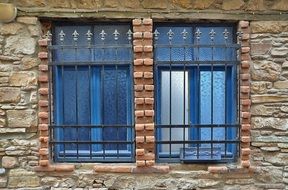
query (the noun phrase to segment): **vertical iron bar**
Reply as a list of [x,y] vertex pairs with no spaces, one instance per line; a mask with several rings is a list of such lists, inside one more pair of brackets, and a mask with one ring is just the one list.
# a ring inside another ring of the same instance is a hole
[[[172,66],[172,58],[171,53],[172,49],[171,51],[172,43],[170,39],[169,41],[170,44],[169,49],[169,124],[171,127],[172,123],[172,96],[171,98],[172,94],[172,72],[171,74]],[[172,137],[172,130],[170,126],[169,128],[169,143],[170,141],[169,146],[169,159],[171,159],[172,149],[172,143],[171,145]]]
[[[101,114],[102,118],[101,125],[102,123],[101,128],[102,132],[101,134],[102,138],[101,136],[103,142],[105,141],[104,138],[104,129],[105,125],[104,121],[105,117],[104,115],[105,107],[104,107],[105,105],[104,100],[105,102],[104,95],[104,86],[105,74],[105,70],[104,65],[102,65],[101,74],[101,99],[102,109]],[[105,53],[104,43],[105,43],[103,39],[102,42],[102,61],[104,61]],[[103,158],[105,161],[105,150],[106,144],[104,143],[102,144],[103,152]]]
[[[225,103],[224,110],[225,116],[224,114],[225,122],[225,129],[224,127],[225,133],[224,131],[225,138],[224,136],[225,141],[229,140],[227,138],[227,129],[228,125],[227,120],[227,105],[228,107],[227,98],[227,92],[228,94],[227,87],[228,89],[227,84],[228,77],[227,70],[227,63],[225,62],[225,78],[224,76],[225,82],[224,87],[225,87],[224,91]],[[227,49],[228,41],[227,43],[228,37],[228,33],[226,29],[225,29],[223,33],[224,34],[225,48],[224,54],[225,56],[225,61],[227,61],[229,60],[227,56]],[[224,150],[225,158],[227,157],[227,142],[225,142],[224,146],[225,146]]]
[[184,46],[184,66],[183,71],[184,69],[183,75],[184,73],[183,80],[184,80],[183,83],[183,105],[184,103],[183,108],[183,127],[184,125],[183,132],[183,156],[184,160],[186,156],[185,153],[185,149],[186,133],[186,126],[185,128],[186,124],[186,41],[187,35],[186,37],[187,33],[185,29],[184,29],[182,33],[183,34]]
[[[78,107],[78,65],[75,65],[74,70],[75,68],[76,76],[75,86],[76,96],[75,94],[76,98],[75,99],[76,103],[75,107],[76,111],[76,125],[80,124],[79,123],[78,118],[79,118]],[[76,155],[78,161],[79,158],[79,127],[76,127]],[[76,63],[78,61],[77,52],[77,44],[75,41],[74,46],[74,53],[75,57],[74,58]]]
[[[117,66],[118,60],[118,49],[116,46],[115,51],[115,57],[116,55],[115,59],[116,65],[115,63],[116,75],[116,90],[115,88],[116,94],[115,92],[116,96],[116,123],[117,125],[121,124],[119,122],[119,115],[118,117],[119,111],[118,113],[119,105],[118,107],[119,99],[118,94],[119,90],[118,77],[118,64]],[[117,158],[119,158],[119,143],[116,144],[117,150]],[[119,127],[120,126],[116,127],[117,133],[117,137],[116,137],[119,142]],[[116,45],[118,45],[118,41],[116,37],[115,39],[116,43]]]
[[197,135],[197,140],[198,140],[196,144],[197,146],[197,161],[199,158],[199,150],[201,143],[198,142],[201,142],[201,133],[200,135],[201,127],[201,92],[201,73],[199,59],[200,61],[200,42],[201,32],[199,28],[198,28],[195,33],[196,35],[196,40],[197,54],[196,58],[197,62],[197,76],[196,74],[197,80],[197,98],[196,96],[197,102],[197,108],[196,112],[198,113],[197,121],[194,121],[198,124],[200,124],[196,127]]
[[[214,93],[213,89],[214,83],[214,72],[213,67],[214,55],[214,37],[215,33],[213,29],[212,29],[210,33],[211,45],[211,62],[212,60],[211,65],[211,113],[210,111],[211,115],[210,117],[211,121],[211,124],[215,123],[214,122],[214,117],[213,119],[214,113],[213,113],[214,111],[213,107],[214,105],[213,99],[214,97]],[[210,132],[211,137],[211,141],[212,141],[213,141],[213,135],[214,129],[215,128],[211,127],[211,134]],[[211,142],[211,158],[212,158],[213,152],[213,143]]]

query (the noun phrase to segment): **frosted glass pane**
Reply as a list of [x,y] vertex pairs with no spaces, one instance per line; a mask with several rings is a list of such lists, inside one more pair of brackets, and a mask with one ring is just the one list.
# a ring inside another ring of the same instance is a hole
[[[185,82],[184,79],[184,71],[171,71],[171,75],[169,71],[161,71],[161,95],[160,99],[161,103],[161,124],[165,124],[180,125],[188,124],[189,119],[188,116],[188,112],[189,108],[188,107],[189,103],[188,96],[189,98],[188,91],[188,71],[185,72]],[[163,128],[165,129],[161,129],[161,136],[162,140],[170,140],[170,134],[172,141],[179,140],[183,140],[184,132],[183,128],[179,129],[180,128],[172,128],[170,133],[170,129]],[[172,150],[178,152],[180,147],[184,145],[173,145]],[[169,151],[169,145],[162,145],[162,151]],[[188,129],[185,129],[185,139],[188,139]],[[170,75],[171,77],[171,92],[170,91]],[[171,106],[170,103],[170,96],[171,98]],[[171,117],[170,114],[170,107],[171,109]],[[184,93],[184,87],[185,89],[185,96]],[[183,109],[185,104],[185,110]],[[185,113],[185,118],[183,117]]]
[[[225,72],[221,71],[213,71],[213,84],[211,79],[212,75],[211,71],[201,71],[200,74],[200,99],[201,97],[200,104],[200,120],[201,124],[225,124]],[[225,140],[225,132],[224,128],[213,128],[213,135],[212,139],[211,138],[211,128],[201,128],[201,140],[221,140]],[[213,87],[213,96],[212,93],[212,89]],[[213,85],[211,89],[211,84]],[[219,146],[218,144],[214,146]],[[213,114],[210,113],[213,112]]]

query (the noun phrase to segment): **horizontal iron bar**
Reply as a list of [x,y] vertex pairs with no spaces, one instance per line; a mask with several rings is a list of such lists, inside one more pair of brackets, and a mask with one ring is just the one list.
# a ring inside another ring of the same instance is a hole
[[84,62],[80,61],[76,62],[75,61],[67,62],[57,62],[55,61],[49,62],[49,65],[53,66],[57,65],[58,66],[77,66],[75,65],[79,66],[100,65],[98,66],[107,65],[131,65],[132,61],[133,60],[129,61],[120,61],[112,60],[110,61],[100,61],[88,62],[82,61]]
[[199,124],[200,125],[194,124],[190,124],[192,125],[155,125],[156,128],[189,128],[193,127],[200,128],[221,128],[219,127],[226,128],[238,128],[242,125],[236,124],[213,124],[209,125]]
[[176,65],[181,65],[186,64],[188,66],[193,65],[197,66],[199,64],[201,66],[226,66],[232,66],[241,62],[239,61],[220,61],[214,60],[216,61],[196,61],[192,60],[174,61],[175,60],[167,61],[157,61],[155,58],[155,65],[169,65],[167,64]]
[[156,144],[219,144],[219,143],[223,144],[228,143],[240,143],[240,140],[193,140],[177,141],[167,141],[155,140]]
[[65,128],[63,127],[68,128],[101,128],[108,127],[123,128],[134,128],[134,125],[49,125],[49,127],[54,128]]
[[229,50],[234,49],[238,49],[242,46],[239,44],[226,44],[228,45],[222,44],[160,44],[154,43],[154,47],[157,48],[213,48],[211,47],[216,48],[229,48]]
[[129,141],[52,141],[54,140],[50,141],[49,143],[54,144],[92,144],[90,145],[97,144],[134,144],[135,140]]
[[90,45],[90,47],[87,43],[86,45],[50,45],[49,44],[48,49],[52,50],[61,49],[65,50],[66,49],[104,49],[119,48],[119,49],[128,48],[126,49],[132,48],[132,44],[117,44],[113,45],[109,44],[111,45],[104,44]]

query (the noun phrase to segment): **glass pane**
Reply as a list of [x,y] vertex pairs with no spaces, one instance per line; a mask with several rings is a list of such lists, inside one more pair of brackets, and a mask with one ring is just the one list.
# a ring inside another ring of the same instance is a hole
[[[103,124],[106,125],[122,125],[120,124],[127,125],[128,123],[128,115],[127,111],[129,94],[129,83],[127,79],[128,77],[128,70],[119,68],[118,67],[117,71],[115,67],[105,67],[103,79],[104,95],[104,111],[103,120],[104,118]],[[103,133],[103,141],[123,141],[127,140],[127,128],[106,127]],[[105,145],[105,150],[117,150],[117,145],[113,144]],[[118,146],[119,149],[125,149],[127,146],[122,144]]]
[[[157,47],[155,50],[155,56],[157,61],[177,61],[192,60],[192,48],[186,47],[183,46],[184,45],[192,44],[194,42],[192,41],[193,35],[192,28],[190,27],[157,27],[157,31],[161,34],[159,34],[159,38],[156,42],[154,39],[154,44],[159,45],[169,45],[171,41],[171,46],[176,45],[183,45],[181,46],[183,47],[170,47],[172,48],[166,47]],[[173,40],[169,41],[169,37],[167,33],[168,33],[170,29],[173,33],[172,39]],[[184,28],[186,31],[186,38],[184,41],[183,34]]]
[[[116,48],[115,45],[121,45],[126,44],[127,45],[131,43],[128,39],[127,33],[130,27],[129,25],[96,25],[94,28],[94,35],[95,45],[105,45],[104,48],[96,48],[95,51],[95,60],[110,61],[108,60],[119,61],[131,61],[132,57],[132,54],[131,47],[126,47],[122,46],[121,48]],[[117,36],[117,40],[115,40],[115,30],[117,30],[118,34]]]
[[[189,112],[188,83],[188,72],[178,71],[171,71],[171,75],[169,71],[162,71],[161,74],[161,82],[160,80],[161,86],[160,92],[161,96],[160,98],[161,104],[161,125],[184,125],[189,123],[188,112]],[[170,137],[170,129],[164,127],[161,131],[161,140],[170,140],[174,141],[179,140],[184,140],[184,134],[186,139],[188,139],[188,128],[184,131],[183,126],[178,126],[182,128],[171,128],[171,140]],[[179,148],[184,145],[174,145],[172,151],[179,152]],[[162,151],[169,151],[169,145],[162,145]],[[170,83],[170,76],[171,78],[171,86]],[[185,104],[185,110],[183,109]],[[171,100],[171,105],[169,104]]]
[[[212,71],[200,71],[200,98],[201,96],[200,105],[200,120],[201,124],[225,124],[225,71],[213,71],[213,82],[212,79]],[[213,128],[213,135],[212,139],[211,138],[211,132],[212,128],[201,128],[201,140],[218,140],[225,140],[225,131],[223,127],[219,128]],[[218,144],[214,146],[219,146]],[[213,90],[213,95],[212,93]]]
[[61,31],[61,30],[65,33],[63,46],[64,45],[74,45],[74,42],[72,34],[76,30],[79,35],[78,37],[77,44],[77,48],[70,47],[68,48],[57,48],[59,49],[53,51],[53,61],[66,62],[76,62],[91,61],[93,56],[92,57],[92,52],[87,48],[86,48],[82,46],[87,46],[87,43],[86,34],[88,30],[91,30],[91,26],[57,26],[56,28],[55,26],[54,44],[59,45],[61,45],[60,37],[59,35]]

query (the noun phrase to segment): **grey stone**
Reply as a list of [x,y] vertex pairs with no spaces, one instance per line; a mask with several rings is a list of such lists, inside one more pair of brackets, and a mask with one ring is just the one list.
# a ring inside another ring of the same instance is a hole
[[5,35],[13,35],[18,33],[20,29],[24,28],[22,27],[24,26],[18,23],[8,23],[10,24],[5,24],[0,27],[0,34]]
[[2,167],[10,169],[13,168],[17,167],[19,165],[18,161],[16,157],[5,156],[3,157],[2,158]]
[[288,119],[283,119],[270,117],[268,118],[258,117],[254,117],[253,119],[252,117],[252,122],[254,130],[255,129],[273,129],[282,130],[284,131],[288,129]]
[[281,66],[271,61],[264,61],[260,62],[254,62],[253,66],[251,70],[251,76],[253,80],[260,81],[274,81],[278,80],[281,73]]
[[15,103],[20,101],[20,89],[18,88],[5,87],[1,87],[0,90],[0,103]]
[[9,36],[6,40],[5,49],[5,53],[10,55],[13,54],[19,54],[17,53],[30,55],[34,53],[35,53],[36,41],[26,32],[24,32],[14,36]]
[[26,86],[37,85],[37,81],[36,74],[33,72],[29,72],[25,71],[27,72],[15,72],[11,74],[11,76],[9,80],[10,86],[24,86],[24,87]]
[[8,177],[0,177],[0,188],[5,188],[7,184],[8,179],[6,178]]
[[271,51],[271,55],[274,57],[284,57],[285,58],[288,54],[288,48],[273,48]]
[[10,127],[18,127],[25,128],[33,127],[37,126],[37,121],[36,114],[35,110],[9,110],[7,111],[8,125]]

